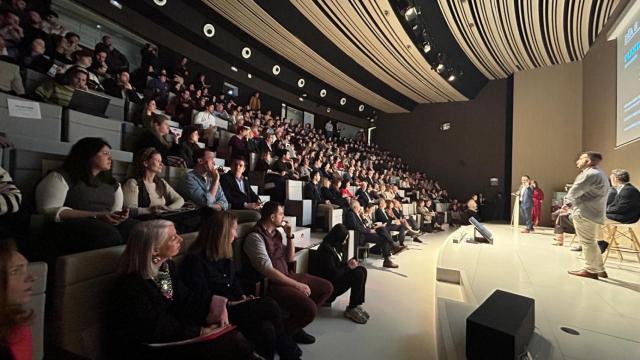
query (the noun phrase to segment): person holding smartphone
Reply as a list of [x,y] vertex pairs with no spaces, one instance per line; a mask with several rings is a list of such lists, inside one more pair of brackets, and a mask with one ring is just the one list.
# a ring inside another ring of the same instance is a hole
[[37,184],[35,197],[37,212],[46,216],[51,220],[47,233],[53,237],[53,243],[61,253],[69,254],[123,244],[130,230],[137,221],[129,218],[129,211],[123,208],[123,194],[120,184],[111,174],[112,165],[111,146],[101,138],[82,138],[74,145],[61,167],[50,172]]

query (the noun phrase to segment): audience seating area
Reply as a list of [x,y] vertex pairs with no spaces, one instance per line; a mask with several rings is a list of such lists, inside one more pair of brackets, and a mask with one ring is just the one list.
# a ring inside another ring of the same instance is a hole
[[[181,82],[171,84],[171,92],[158,92],[156,80],[168,74],[164,68],[146,80],[147,89],[135,89],[139,95],[150,93],[156,102],[169,104],[154,111],[168,116],[170,127],[198,126],[191,123],[199,111],[207,111],[199,103],[202,97],[221,108],[210,114],[215,120],[216,153],[215,166],[228,172],[233,150],[232,138],[254,124],[259,126],[259,133],[252,133],[243,139],[250,151],[247,157],[248,180],[262,203],[274,199],[273,185],[266,181],[264,172],[254,170],[267,138],[274,136],[272,167],[286,151],[296,158],[289,164],[284,183],[284,203],[287,220],[292,226],[297,253],[295,272],[307,272],[309,250],[317,247],[326,233],[337,224],[342,223],[348,208],[311,200],[305,197],[304,188],[309,179],[297,175],[305,157],[312,165],[317,159],[323,166],[306,169],[319,171],[324,178],[344,179],[343,196],[353,200],[361,182],[369,182],[372,196],[375,200],[386,198],[387,194],[381,192],[380,185],[399,185],[400,189],[390,195],[408,202],[402,204],[403,214],[422,226],[421,216],[416,213],[416,200],[427,197],[437,201],[435,209],[446,213],[449,200],[437,182],[416,171],[411,172],[402,160],[373,145],[351,139],[325,137],[323,131],[272,116],[269,109],[248,109],[221,95],[192,95],[189,101],[187,121],[174,122],[180,115],[175,109],[182,93],[192,88],[188,78],[181,78]],[[48,75],[23,66],[22,71],[26,95],[22,97],[0,91],[0,130],[11,145],[1,151],[1,164],[10,174],[22,193],[24,211],[31,211],[36,183],[49,171],[60,166],[74,143],[85,137],[97,137],[106,140],[112,146],[113,176],[122,183],[130,176],[136,142],[145,129],[136,120],[145,110],[143,103],[131,101],[124,90],[122,98],[102,94],[110,99],[104,118],[39,100],[34,97],[35,90],[44,82],[55,81]],[[115,268],[124,249],[122,245],[97,250],[61,256],[48,265],[55,267],[54,277],[49,283],[53,288],[47,289],[47,263],[31,263],[30,269],[37,277],[31,306],[37,314],[32,326],[35,358],[43,358],[46,346],[92,359],[101,358],[100,342],[106,295],[115,277]],[[356,236],[352,229],[345,257],[367,260],[370,244],[355,243]],[[31,220],[27,242],[33,242],[47,236],[43,233],[44,219],[42,214],[29,213]],[[184,167],[165,166],[161,175],[174,189],[181,177],[191,170]],[[16,101],[27,102],[33,110],[30,115],[11,115],[10,104]],[[254,222],[239,223],[238,236],[240,240],[249,232]],[[198,233],[181,234],[185,241],[182,253],[193,243]],[[122,69],[111,69],[107,78],[115,79]],[[323,232],[312,232],[312,225],[319,223]],[[47,293],[53,294],[47,300],[49,313],[45,314],[45,297]],[[237,241],[235,256],[239,257],[241,241]],[[204,83],[200,90],[210,88]],[[180,262],[182,254],[174,260]]]

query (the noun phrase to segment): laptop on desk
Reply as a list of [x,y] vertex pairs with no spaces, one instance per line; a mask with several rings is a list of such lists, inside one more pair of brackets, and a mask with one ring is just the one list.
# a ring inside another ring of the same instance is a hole
[[105,113],[110,102],[110,99],[93,92],[85,91],[76,89],[73,94],[68,107],[71,109],[96,116],[106,118]]

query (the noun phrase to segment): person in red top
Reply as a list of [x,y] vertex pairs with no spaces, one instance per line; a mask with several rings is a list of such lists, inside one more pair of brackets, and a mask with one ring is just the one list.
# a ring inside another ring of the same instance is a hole
[[32,336],[29,326],[29,322],[33,316],[33,312],[23,308],[31,300],[32,286],[35,278],[29,272],[27,267],[28,263],[27,259],[17,251],[13,241],[0,239],[0,286],[3,290],[0,294],[0,359],[32,360]]
[[544,192],[539,188],[536,180],[532,180],[533,194],[533,201],[532,218],[532,222],[534,226],[538,226],[541,214],[541,209],[542,203],[544,199]]

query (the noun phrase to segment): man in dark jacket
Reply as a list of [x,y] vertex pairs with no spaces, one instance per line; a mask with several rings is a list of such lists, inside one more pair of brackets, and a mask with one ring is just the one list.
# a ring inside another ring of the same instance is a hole
[[398,265],[392,262],[390,258],[391,254],[391,248],[395,249],[390,233],[385,229],[384,225],[377,226],[375,230],[367,228],[359,214],[361,209],[360,203],[356,200],[352,200],[350,204],[351,210],[346,215],[346,219],[345,224],[349,230],[353,230],[359,232],[359,236],[353,240],[358,244],[367,243],[374,243],[379,247],[384,258],[383,267],[392,268],[398,268]]
[[610,220],[625,224],[631,224],[637,222],[640,217],[640,191],[630,183],[630,177],[628,171],[621,169],[614,169],[611,174],[610,178],[612,185],[610,189],[607,202],[606,217]]
[[355,195],[362,206],[366,206],[373,200],[367,190],[368,188],[368,183],[364,181],[360,183],[360,188],[356,191]]
[[220,183],[223,189],[226,198],[230,205],[230,208],[236,210],[248,209],[255,210],[259,210],[261,206],[258,196],[251,188],[248,181],[243,175],[245,168],[245,161],[241,158],[235,158],[232,163],[230,171],[220,177]]

